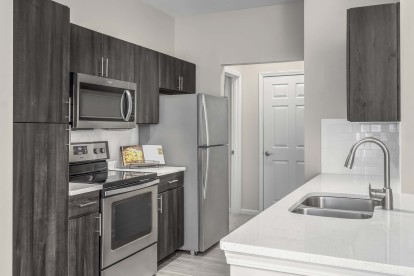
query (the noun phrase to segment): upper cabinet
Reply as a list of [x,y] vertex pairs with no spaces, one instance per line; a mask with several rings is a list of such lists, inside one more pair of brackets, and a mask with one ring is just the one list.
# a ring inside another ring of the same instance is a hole
[[159,53],[155,51],[139,46],[135,46],[135,81],[137,85],[137,94],[136,107],[137,105],[136,120],[137,124],[157,124],[159,121],[159,62],[158,64]]
[[70,60],[70,71],[75,72],[99,76],[126,81],[134,82],[134,45],[125,41],[109,36],[72,24],[71,25],[71,34],[70,51],[71,55]]
[[196,66],[193,64],[173,57],[165,54],[160,54],[159,59],[159,68],[160,72],[159,77],[159,85],[161,93],[171,94],[180,93],[196,93]]
[[69,43],[70,37],[69,8],[51,1],[39,0],[14,0],[14,49],[13,54],[14,64],[13,73],[14,85],[14,122],[53,123],[68,123],[69,73]]
[[347,94],[348,120],[356,122],[367,122],[400,121],[400,63],[399,40],[399,4],[386,4],[382,5],[355,8],[348,10],[347,72]]

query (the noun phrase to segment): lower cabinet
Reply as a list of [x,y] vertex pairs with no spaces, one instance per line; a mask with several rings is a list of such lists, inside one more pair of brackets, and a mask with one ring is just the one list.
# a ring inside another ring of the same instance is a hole
[[178,187],[159,194],[158,223],[158,263],[183,246],[184,242],[184,187]]
[[93,213],[88,215],[72,219],[69,220],[69,241],[68,248],[69,272],[68,276],[99,276],[100,271],[99,260],[99,250],[100,246],[99,241],[99,213]]

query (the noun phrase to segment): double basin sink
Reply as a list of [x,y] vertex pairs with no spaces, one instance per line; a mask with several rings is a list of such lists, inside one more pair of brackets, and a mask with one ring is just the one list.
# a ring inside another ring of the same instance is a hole
[[339,195],[325,194],[320,194],[316,195],[308,195],[298,203],[291,207],[289,210],[293,213],[305,215],[329,217],[348,219],[367,219],[372,218],[374,211],[377,206],[381,206],[381,201],[373,199],[369,199],[349,197]]

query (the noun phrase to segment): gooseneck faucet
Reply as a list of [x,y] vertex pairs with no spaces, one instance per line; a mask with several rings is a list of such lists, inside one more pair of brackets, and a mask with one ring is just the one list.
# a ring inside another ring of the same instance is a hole
[[383,209],[392,210],[393,208],[393,199],[392,190],[390,186],[390,157],[389,152],[386,146],[383,142],[378,139],[372,137],[368,137],[360,140],[354,144],[351,148],[345,163],[345,167],[352,169],[354,162],[356,150],[363,144],[368,143],[373,143],[377,145],[382,149],[384,156],[384,189],[372,189],[369,183],[369,192],[370,198],[377,200],[381,200],[382,207]]

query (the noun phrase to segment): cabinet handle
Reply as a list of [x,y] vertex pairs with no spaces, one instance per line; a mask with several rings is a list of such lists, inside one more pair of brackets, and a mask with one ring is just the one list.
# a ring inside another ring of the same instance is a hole
[[181,76],[181,91],[183,91],[183,88],[184,78],[185,77]]
[[100,234],[98,235],[101,236],[102,230],[101,218],[101,214],[100,213],[98,217],[95,218],[98,220],[98,230],[95,231]]
[[109,58],[106,58],[106,76],[108,79],[108,72],[109,62]]
[[162,195],[158,197],[159,203],[160,201],[158,211],[160,211],[160,213],[163,213],[163,199],[162,201],[163,197]]
[[69,125],[68,129],[66,129],[68,132],[68,142],[67,146],[70,147],[71,145],[71,126]]
[[177,178],[176,180],[168,181],[166,181],[170,184],[178,182]]
[[104,59],[105,58],[101,57],[101,70],[98,75],[102,77],[104,76]]
[[87,207],[93,205],[97,203],[97,201],[92,201],[94,202],[90,202],[83,204],[79,204],[79,207],[82,208]]
[[71,123],[71,113],[72,99],[73,98],[69,97],[67,102],[65,103],[68,104],[68,123]]
[[178,80],[178,89],[180,92],[181,88],[181,79],[179,75]]

